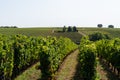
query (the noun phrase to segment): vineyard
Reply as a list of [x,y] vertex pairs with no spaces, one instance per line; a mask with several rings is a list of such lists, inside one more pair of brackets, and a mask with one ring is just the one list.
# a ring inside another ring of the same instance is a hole
[[[40,80],[57,80],[56,76],[62,64],[67,57],[69,55],[77,49],[78,50],[79,50],[77,57],[78,64],[80,65],[77,69],[79,73],[78,75],[80,80],[105,80],[100,77],[100,74],[97,69],[98,65],[98,61],[104,63],[107,68],[114,74],[116,75],[119,80],[120,74],[120,63],[119,65],[120,59],[120,43],[119,34],[120,30],[119,29],[115,29],[89,28],[78,28],[78,32],[58,32],[62,29],[60,28],[55,28],[54,27],[54,32],[52,31],[53,29],[49,28],[28,28],[22,29],[24,28],[19,28],[11,29],[1,28],[0,31],[0,80],[13,80],[25,70],[29,67],[37,62],[39,62],[39,70],[42,72],[39,75]],[[74,43],[79,42],[81,43],[78,45]],[[68,64],[72,64],[74,63],[70,63]],[[111,80],[113,79],[109,79],[107,80]]]
[[13,35],[20,34],[28,36],[37,36],[35,37],[41,36],[45,37],[50,36],[57,37],[58,38],[62,36],[62,37],[66,37],[71,39],[72,41],[76,43],[77,42],[79,42],[82,36],[82,35],[76,32],[71,32],[67,33],[69,32],[63,32],[65,33],[61,32],[58,31],[62,31],[62,28],[11,28],[13,29],[9,28],[0,28],[0,33],[2,34],[9,35]]
[[[70,39],[66,38],[59,37],[61,38],[57,39],[54,37],[49,37],[45,38],[41,37],[28,37],[24,35],[20,35],[10,36],[9,37],[4,35],[0,35],[0,39],[1,43],[0,45],[1,49],[0,56],[1,54],[0,61],[0,79],[3,80],[8,80],[20,73],[21,71],[25,69],[36,61],[40,60],[42,74],[42,78],[52,78],[55,73],[55,72],[58,68],[61,62],[64,58],[69,53],[78,47],[77,46],[77,45],[73,43]],[[47,76],[49,77],[46,77]]]
[[112,28],[79,28],[78,30],[83,33],[87,35],[97,32],[99,32],[104,33],[109,35],[113,38],[119,37],[120,39],[120,34],[119,36],[120,32],[120,29],[118,28],[110,29]]
[[[97,62],[96,58],[99,58],[100,61],[104,63],[107,67],[109,69],[116,75],[119,77],[120,75],[120,64],[119,66],[120,58],[120,39],[118,38],[117,38],[110,40],[105,39],[99,40],[95,42],[90,41],[87,37],[83,37],[83,40],[82,38],[81,43],[79,49],[80,49],[79,60],[81,65],[80,69],[81,67],[81,73],[82,77],[88,80],[94,80],[98,79],[99,80],[99,78],[97,76],[96,69],[95,71],[96,65],[96,60]],[[111,80],[113,80],[112,78]]]

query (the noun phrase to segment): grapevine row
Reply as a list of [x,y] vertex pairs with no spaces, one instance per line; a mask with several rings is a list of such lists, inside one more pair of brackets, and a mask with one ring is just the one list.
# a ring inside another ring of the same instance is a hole
[[[0,35],[0,80],[10,80],[12,76],[13,77],[14,77],[18,74],[22,72],[20,71],[25,69],[32,64],[37,61],[40,61],[41,66],[42,76],[49,76],[49,77],[53,76],[55,72],[59,67],[60,64],[63,59],[67,54],[68,53],[78,47],[70,40],[71,39],[65,38],[60,37],[62,38],[57,39],[54,37],[46,37],[48,38],[40,37],[30,37],[23,35],[18,35],[10,36]],[[47,67],[46,69],[43,67]],[[47,72],[46,70],[47,68]]]
[[101,40],[96,42],[96,46],[98,57],[102,60],[107,63],[108,67],[112,67],[112,68],[115,73],[115,68],[117,70],[117,74],[120,75],[120,39],[118,38],[111,40]]
[[46,40],[43,42],[48,45],[44,45],[43,44],[42,49],[40,53],[40,61],[41,67],[42,77],[41,75],[42,80],[49,80],[54,79],[55,75],[55,74],[64,58],[72,51],[76,49],[77,47],[71,40],[67,38],[62,38],[62,37],[58,39],[60,40],[56,40],[56,38],[54,38],[47,40],[50,42],[46,42]]
[[96,48],[94,43],[90,41],[89,41],[88,37],[83,37],[81,40],[79,50],[80,51],[79,56],[80,70],[81,76],[80,74],[81,78],[83,78],[85,80],[95,80],[96,78]]

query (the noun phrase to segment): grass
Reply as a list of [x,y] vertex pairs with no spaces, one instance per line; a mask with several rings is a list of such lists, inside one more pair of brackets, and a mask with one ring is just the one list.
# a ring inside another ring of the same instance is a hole
[[[82,35],[76,32],[59,32],[57,31],[62,31],[62,28],[0,28],[0,32],[1,34],[10,35],[21,34],[29,36],[44,36],[42,37],[51,36],[60,37],[60,36],[64,37],[68,37],[69,38],[73,41],[75,42],[79,42],[82,36],[80,36]],[[54,33],[53,31],[54,29]]]
[[29,68],[30,69],[25,70],[25,71],[15,78],[15,80],[38,80],[40,77],[41,73],[39,69],[36,69],[36,66],[39,66],[39,62],[37,63]]
[[[59,32],[58,34],[58,31],[62,31],[62,28],[0,28],[0,33],[8,35],[23,34],[29,36],[59,36],[57,37],[62,36],[68,37],[72,39],[74,39],[78,37],[80,38],[78,34],[76,33],[70,32],[72,33],[66,32],[65,33]],[[95,32],[100,32],[108,34],[112,36],[113,37],[120,37],[120,29],[118,28],[78,28],[78,31],[83,33],[87,35],[88,35]],[[70,37],[71,36],[78,36],[74,38],[75,37]],[[52,32],[54,29],[55,32],[54,33]]]
[[[62,31],[62,28],[0,28],[0,33],[3,34],[10,35],[21,34],[29,36],[42,36],[46,37],[47,36],[51,36],[60,37],[61,36],[70,38],[71,40],[75,42],[79,42],[82,36],[82,34],[88,35],[93,33],[96,32],[101,32],[109,35],[114,38],[117,37],[119,37],[120,39],[120,29],[118,28],[112,28],[114,29],[106,28],[78,28],[79,33],[77,32],[59,32],[57,31]],[[53,31],[54,29],[54,33]]]
[[0,28],[0,33],[4,34],[9,35],[21,34],[29,36],[47,36],[50,32],[51,34],[52,28],[51,29],[47,28]]
[[107,34],[114,38],[119,37],[120,39],[120,28],[79,28],[78,30],[83,33],[87,35],[91,34],[95,32],[99,32]]
[[77,60],[79,51],[77,50],[75,51],[69,55],[67,57],[62,64],[63,65],[61,65],[56,77],[57,79],[58,80],[77,80],[75,78],[77,77],[78,79],[79,80],[81,79],[79,78],[78,77],[78,76],[75,76],[77,71],[76,66],[77,68],[78,62]]

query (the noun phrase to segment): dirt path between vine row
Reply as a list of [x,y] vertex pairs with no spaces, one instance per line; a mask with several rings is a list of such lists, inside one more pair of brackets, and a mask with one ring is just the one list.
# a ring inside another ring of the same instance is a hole
[[97,69],[96,69],[99,75],[100,79],[101,80],[120,80],[110,69],[105,65],[107,64],[105,64],[99,60],[97,60],[98,64],[97,62]]
[[[80,76],[80,69],[79,71],[80,67],[79,62],[78,63],[78,58],[79,50],[78,49],[72,53],[70,55],[69,54],[61,65],[59,70],[58,71],[57,75],[56,76],[56,80],[83,80]],[[106,66],[105,67],[103,63],[101,63],[97,58],[97,65],[96,70],[98,74],[100,80],[120,80],[113,74],[115,73],[113,73],[109,70],[108,70]]]
[[84,36],[86,36],[86,34],[80,31],[78,31],[78,33]]
[[77,70],[78,60],[77,61],[78,57],[79,50],[78,49],[76,50],[69,55],[67,57],[64,61],[60,67],[60,69],[58,71],[56,78],[56,80],[81,80],[79,79],[75,79],[75,77],[79,78],[78,74],[77,76],[76,74]]
[[[80,74],[80,69],[79,71],[80,67],[78,60],[78,57],[79,51],[78,49],[76,50],[66,57],[62,64],[61,65],[56,75],[56,80],[82,80],[84,79],[81,79]],[[102,63],[97,59],[97,67],[96,69],[99,76],[100,77],[99,80],[120,80],[120,79],[117,78],[114,74],[115,73],[113,73]],[[40,64],[38,63],[32,66],[32,67],[27,70],[22,74],[15,79],[16,80],[40,80],[40,76],[41,74],[40,70],[36,69],[36,66]]]

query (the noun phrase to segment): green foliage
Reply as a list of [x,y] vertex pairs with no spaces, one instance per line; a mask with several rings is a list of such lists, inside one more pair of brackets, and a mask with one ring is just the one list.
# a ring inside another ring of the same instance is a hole
[[23,35],[16,35],[10,36],[0,35],[0,80],[9,80],[14,77],[21,73],[22,70],[24,70],[35,62],[39,60],[40,60],[41,66],[41,70],[43,74],[42,75],[48,79],[49,78],[53,78],[54,75],[56,70],[58,69],[60,64],[64,58],[69,52],[77,48],[77,45],[73,43],[70,39],[66,38],[62,38],[62,37],[58,39],[54,37],[49,37],[45,38],[41,37],[30,37]]
[[73,26],[73,32],[78,32],[77,28],[75,27],[77,26]]
[[13,68],[14,64],[13,66],[13,62],[14,58],[13,59],[14,54],[12,53],[14,53],[12,45],[12,40],[8,40],[10,39],[8,38],[4,35],[0,35],[0,80],[4,80],[11,79]]
[[66,32],[66,26],[63,27],[63,32]]
[[109,35],[112,39],[113,38],[119,37],[120,39],[120,28],[78,28],[79,32],[81,32],[87,35],[88,35],[98,32]]
[[68,28],[67,32],[78,32],[77,28],[75,27],[77,26],[68,26]]
[[42,45],[41,41],[40,43],[40,38],[29,37],[22,35],[17,35],[13,37],[14,41],[13,45],[14,47],[14,66],[15,64],[14,70],[14,74],[12,75],[16,76],[17,73],[18,75],[21,71],[21,70],[25,69],[30,65],[36,61],[37,61],[39,57],[38,58],[39,54],[38,56],[39,52],[39,48],[40,44]]
[[108,28],[114,28],[114,25],[108,25]]
[[101,32],[95,32],[97,33],[92,33],[94,34],[89,35],[89,39],[92,41],[95,41],[103,39],[111,39],[109,35],[100,33]]
[[41,78],[44,80],[46,80],[53,79],[56,71],[57,71],[61,63],[65,57],[66,56],[72,51],[77,48],[76,44],[73,43],[70,39],[66,38],[62,38],[62,37],[58,39],[49,37],[49,39],[48,37],[45,41],[44,39],[45,46],[44,44],[41,48],[40,57],[41,70],[42,74]]
[[102,28],[104,26],[102,24],[98,24],[97,26],[98,28]]
[[85,79],[86,80],[94,80],[96,77],[96,56],[95,52],[96,54],[96,49],[95,44],[94,44],[88,40],[88,37],[83,37],[81,41],[81,43],[79,48],[80,52],[79,55],[80,67],[81,77]]
[[120,72],[119,69],[120,71],[120,63],[119,65],[120,59],[120,39],[118,38],[111,40],[101,40],[96,42],[96,46],[98,57],[102,58],[100,59],[104,59],[107,61],[108,65],[111,63],[113,67],[114,66],[117,70],[118,68],[118,72]]
[[72,27],[70,26],[68,26],[68,28],[67,32],[72,32]]
[[80,50],[79,59],[81,67],[80,66],[81,72],[81,76],[86,79],[89,80],[94,80],[96,77],[96,72],[94,67],[96,66],[95,63],[96,65],[95,59],[96,55],[102,60],[104,60],[108,67],[111,67],[111,65],[113,70],[115,70],[116,69],[118,73],[119,76],[120,72],[120,63],[119,65],[120,59],[120,39],[118,38],[113,39],[109,40],[108,39],[104,39],[94,42],[89,41],[88,37],[83,37],[81,40],[80,48],[79,48]]
[[16,26],[0,26],[0,28],[19,28]]

